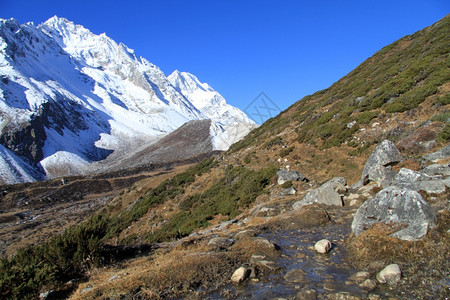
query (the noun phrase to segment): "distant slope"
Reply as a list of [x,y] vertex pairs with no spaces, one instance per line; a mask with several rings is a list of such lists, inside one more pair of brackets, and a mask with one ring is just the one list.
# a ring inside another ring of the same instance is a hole
[[135,149],[128,149],[124,151],[118,151],[106,159],[95,163],[89,166],[90,172],[96,173],[108,171],[113,171],[153,164],[161,164],[192,159],[202,154],[209,154],[213,149],[210,133],[211,120],[194,120],[184,124],[173,132],[147,145],[143,145]]
[[[342,171],[349,171],[346,166],[352,163],[347,160],[356,155],[367,155],[370,146],[384,138],[393,140],[406,147],[411,153],[428,151],[437,143],[445,144],[449,142],[450,64],[450,15],[438,22],[412,35],[407,36],[380,50],[347,75],[328,88],[300,100],[276,117],[269,120],[231,148],[231,152],[248,153],[258,157],[259,151],[270,150],[269,155],[273,155],[273,159],[284,157],[301,164],[303,168],[318,176],[322,173],[317,171],[318,163],[316,158],[323,153],[313,150],[318,148],[328,153],[328,148],[333,147],[333,155],[325,154],[329,164],[336,164],[335,175]],[[330,177],[332,173],[323,175]]]

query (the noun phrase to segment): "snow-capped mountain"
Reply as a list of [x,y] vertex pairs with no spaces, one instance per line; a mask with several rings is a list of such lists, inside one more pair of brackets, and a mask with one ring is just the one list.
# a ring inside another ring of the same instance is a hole
[[220,150],[226,150],[232,144],[243,138],[249,131],[257,126],[254,121],[249,118],[246,114],[239,109],[227,103],[225,99],[219,93],[213,89],[206,83],[200,82],[196,76],[192,74],[175,70],[172,74],[168,76],[168,79],[179,93],[183,94],[186,98],[206,116],[213,121],[211,128],[211,134],[214,147]]
[[133,50],[122,44],[118,44],[104,34],[96,35],[80,25],[75,24],[63,18],[54,17],[39,26],[29,23],[21,25],[14,19],[0,19],[0,173],[0,179],[7,183],[37,180],[58,175],[81,173],[93,162],[102,160],[114,151],[129,149],[150,139],[168,134],[187,122],[193,120],[211,119],[211,140],[214,149],[224,150],[257,125],[241,111],[227,104],[221,95],[205,83],[201,83],[193,74],[176,72],[168,77],[157,67],[144,58],[136,56]]

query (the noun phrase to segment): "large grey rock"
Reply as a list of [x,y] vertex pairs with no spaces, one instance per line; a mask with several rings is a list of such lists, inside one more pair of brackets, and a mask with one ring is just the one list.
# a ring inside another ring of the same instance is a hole
[[330,187],[334,189],[337,189],[341,187],[342,186],[346,186],[347,181],[346,180],[344,177],[334,177],[334,178],[328,181],[321,186],[324,187]]
[[278,178],[277,183],[280,185],[286,182],[287,181],[308,181],[308,180],[305,176],[300,173],[296,171],[289,171],[284,169],[280,169],[277,173]]
[[442,164],[444,165],[438,164],[434,164],[429,166],[428,166],[423,169],[422,172],[423,173],[430,176],[438,176],[436,175],[450,176],[450,164]]
[[383,140],[374,150],[366,163],[362,173],[361,182],[362,184],[366,184],[370,181],[375,181],[380,183],[384,186],[387,186],[394,177],[395,173],[391,168],[392,165],[401,161],[403,157],[395,146],[394,143],[388,140]]
[[393,236],[403,240],[417,240],[423,238],[431,227],[435,227],[435,216],[431,207],[418,192],[408,189],[392,186],[379,191],[374,197],[367,200],[357,211],[351,226],[354,234],[359,235],[375,223],[400,224],[406,225],[407,227],[394,233]]
[[399,187],[406,188],[416,191],[422,190],[428,193],[439,194],[445,193],[447,187],[450,187],[450,178],[445,179],[441,176],[430,176],[421,172],[419,172],[404,168],[402,168],[395,177],[392,184]]
[[323,185],[316,189],[309,191],[302,200],[298,201],[293,204],[293,209],[298,210],[305,205],[317,203],[321,204],[339,206],[343,206],[342,196],[335,190],[339,189],[346,184],[345,178],[341,177],[336,177],[325,183]]
[[432,161],[436,161],[450,157],[450,145],[447,145],[447,146],[433,153],[428,154],[423,156],[426,160]]

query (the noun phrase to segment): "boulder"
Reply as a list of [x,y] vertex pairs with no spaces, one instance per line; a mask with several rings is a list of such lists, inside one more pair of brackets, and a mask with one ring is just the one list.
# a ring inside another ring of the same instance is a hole
[[334,177],[334,178],[328,181],[321,186],[324,187],[330,187],[336,190],[346,186],[346,179],[343,177]]
[[392,264],[387,266],[377,274],[376,279],[381,283],[387,283],[390,285],[394,285],[401,280],[401,271],[398,265],[396,264]]
[[277,172],[278,180],[277,178],[277,183],[280,185],[286,182],[287,181],[309,181],[305,176],[300,173],[296,171],[291,171],[283,169],[281,169]]
[[297,191],[296,190],[294,187],[289,187],[291,188],[287,188],[283,190],[280,194],[280,196],[293,195],[295,195]]
[[431,207],[418,192],[408,189],[392,186],[379,191],[374,197],[369,199],[357,210],[352,223],[352,230],[355,235],[359,235],[366,230],[372,225],[376,223],[397,224],[405,225],[407,227],[391,235],[400,239],[413,241],[423,238],[427,233],[429,228],[435,227],[435,216]]
[[332,243],[328,240],[327,239],[323,239],[319,241],[314,245],[315,250],[319,253],[323,253],[322,254],[326,253],[330,251],[332,247]]
[[450,178],[444,179],[440,176],[430,176],[424,173],[419,172],[411,170],[404,168],[402,168],[395,177],[392,184],[402,188],[406,188],[417,191],[423,190],[429,193],[437,194],[441,194],[446,192],[447,187],[450,187]]
[[341,177],[336,177],[325,183],[323,185],[316,189],[309,191],[302,200],[298,201],[293,204],[293,210],[299,210],[302,206],[317,203],[321,204],[339,206],[343,206],[342,196],[335,190],[338,189],[342,190],[343,185],[345,187],[346,182],[345,178]]
[[208,243],[208,245],[214,247],[214,248],[218,248],[225,249],[231,246],[234,242],[234,240],[229,238],[223,237],[213,237]]
[[439,160],[449,158],[450,156],[450,145],[447,145],[447,146],[433,153],[428,154],[423,156],[424,159],[435,162]]
[[442,164],[444,165],[438,164],[434,164],[429,166],[428,166],[423,169],[422,172],[423,173],[430,176],[442,175],[445,176],[450,176],[450,164]]
[[397,163],[402,160],[402,156],[398,150],[395,146],[394,143],[388,140],[383,140],[374,150],[367,161],[363,170],[362,175],[360,182],[363,184],[366,184],[370,181],[375,181],[380,183],[384,186],[388,185],[395,175],[395,172],[391,168],[392,165]]
[[231,277],[231,281],[234,283],[240,283],[247,279],[250,276],[251,272],[251,268],[241,267],[236,270],[235,271]]

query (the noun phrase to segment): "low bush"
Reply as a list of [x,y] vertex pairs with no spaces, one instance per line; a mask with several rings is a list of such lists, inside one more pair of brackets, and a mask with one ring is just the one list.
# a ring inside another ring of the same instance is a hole
[[247,207],[263,192],[265,187],[270,184],[270,180],[276,174],[277,168],[271,167],[257,171],[251,170],[241,166],[236,167],[230,166],[226,168],[224,176],[203,193],[193,195],[182,201],[179,206],[182,211],[176,214],[160,229],[152,233],[145,235],[148,242],[160,242],[183,237],[188,235],[194,230],[207,226],[212,218],[217,215],[227,216],[229,218],[234,218],[240,213],[242,209]]
[[77,226],[70,228],[59,235],[53,237],[45,243],[41,245],[32,246],[18,250],[16,254],[9,259],[5,258],[0,260],[0,295],[3,299],[8,298],[25,299],[36,298],[41,288],[45,286],[49,289],[58,287],[69,280],[83,277],[91,267],[100,265],[103,261],[102,245],[102,241],[107,231],[109,219],[101,214],[91,218],[87,221]]

